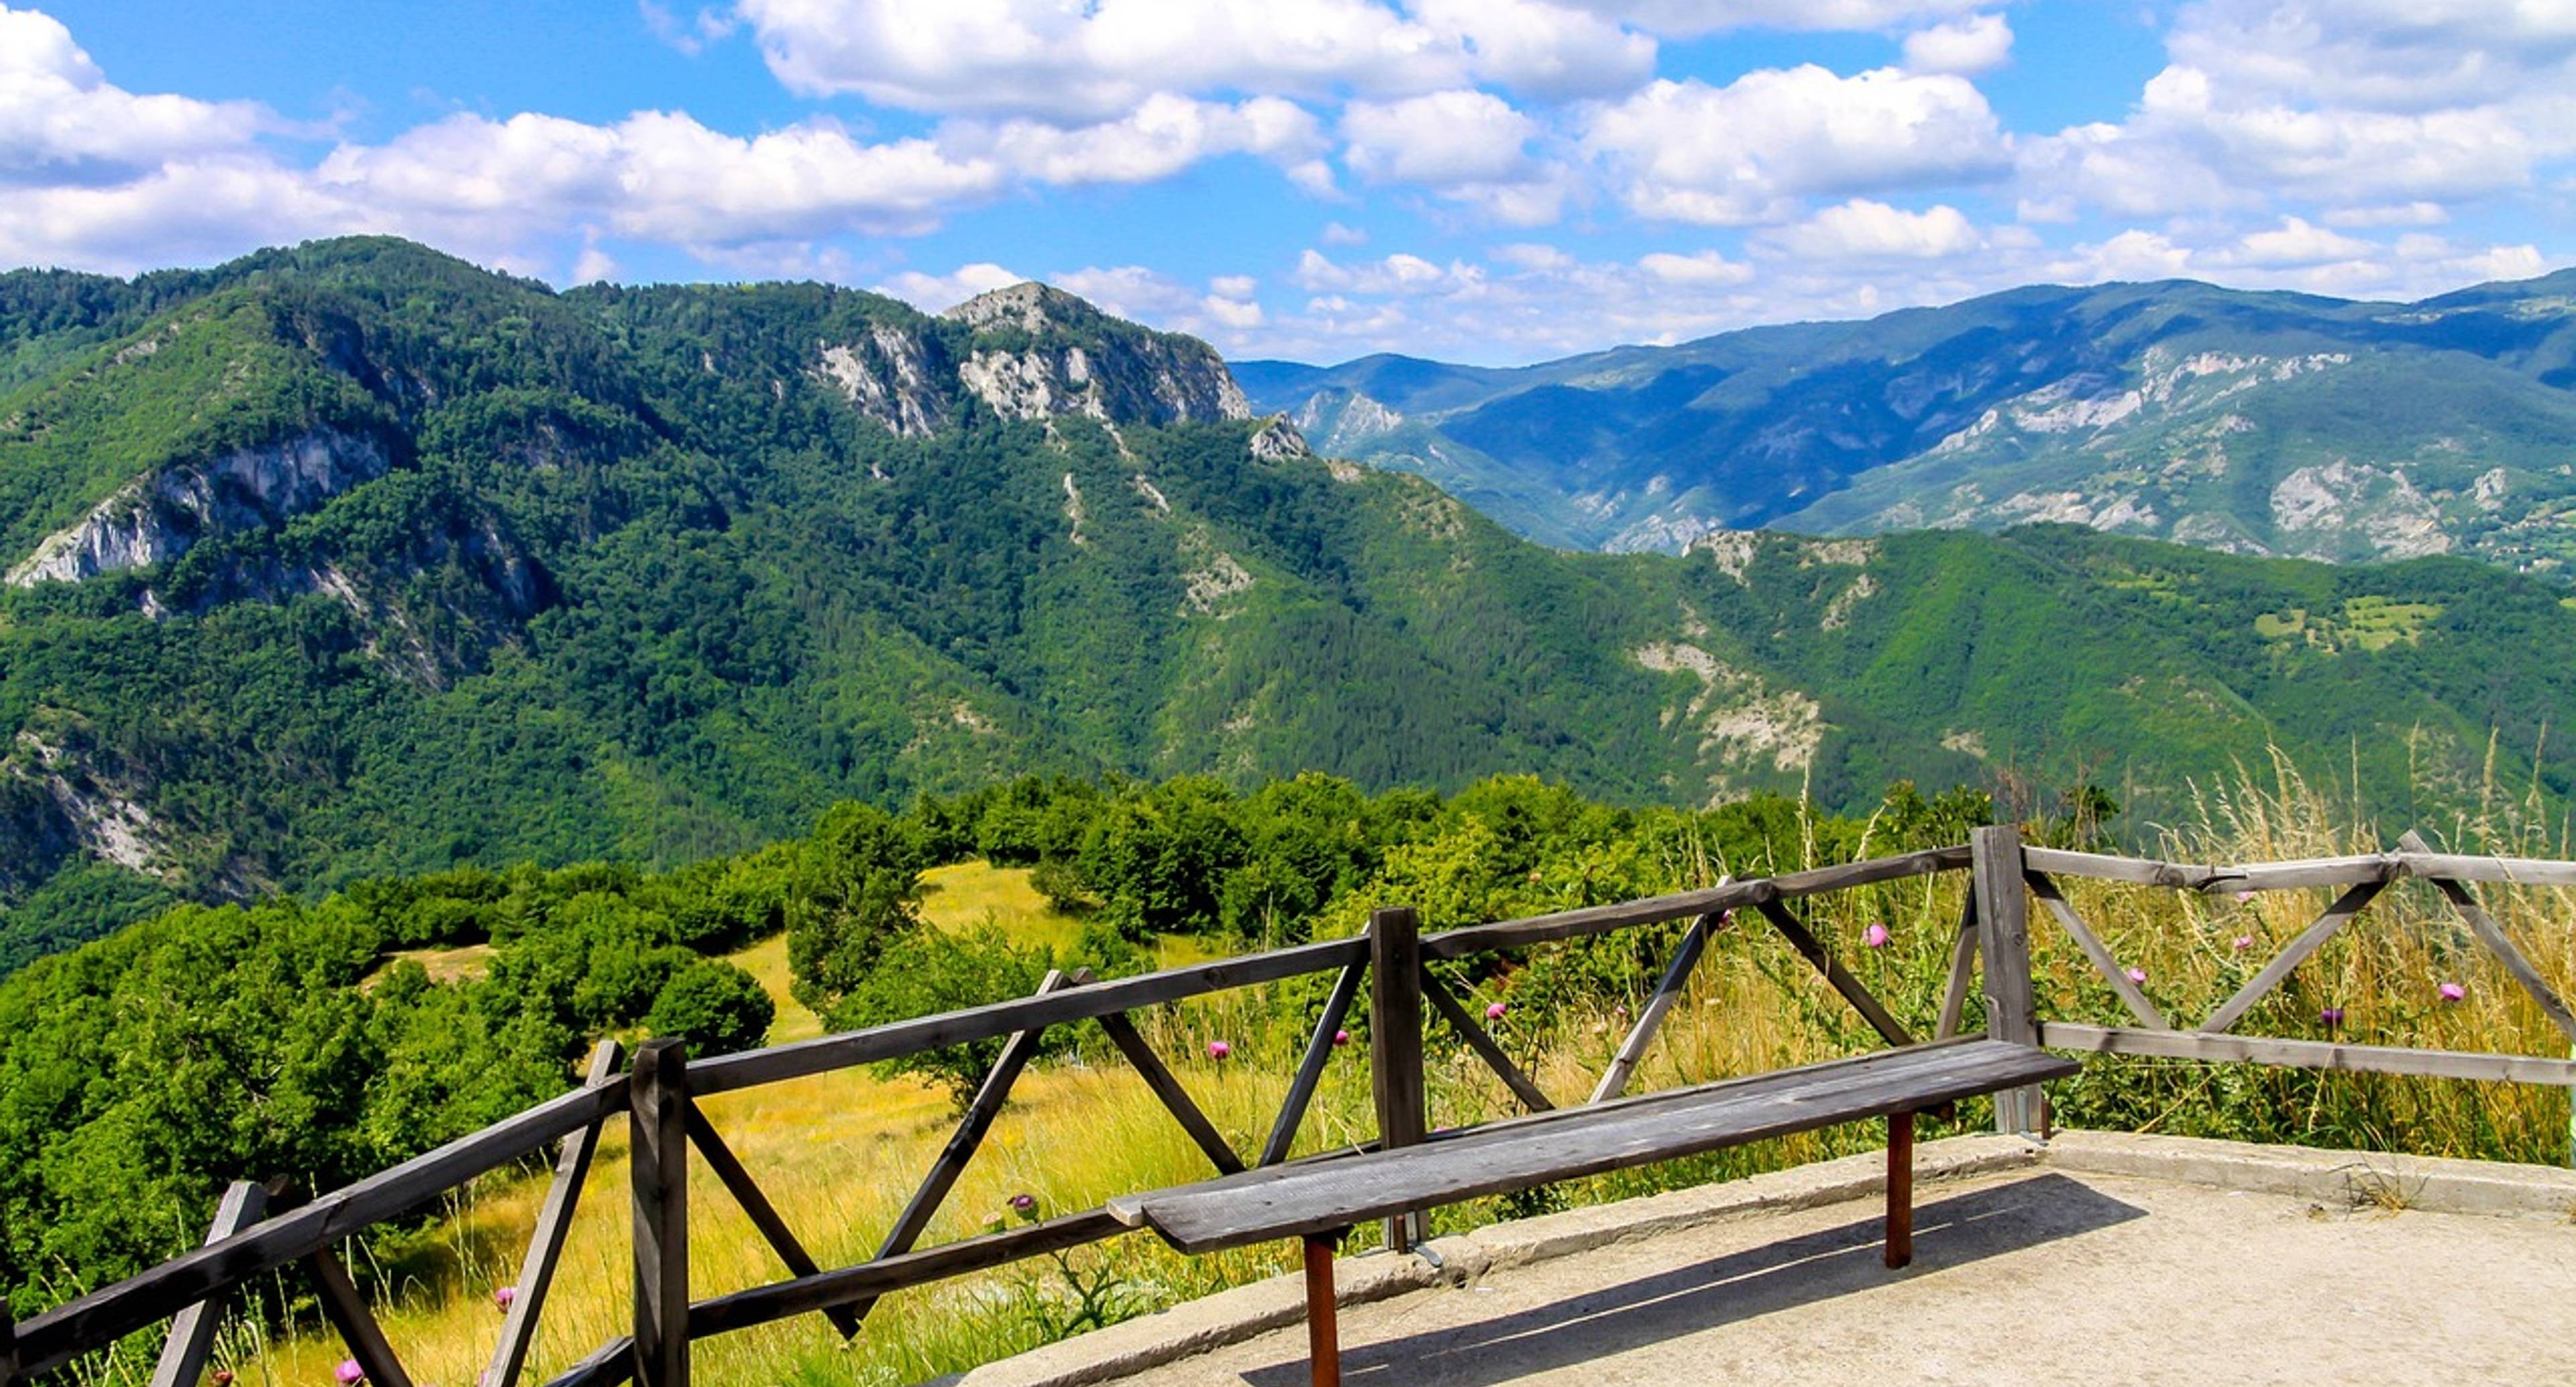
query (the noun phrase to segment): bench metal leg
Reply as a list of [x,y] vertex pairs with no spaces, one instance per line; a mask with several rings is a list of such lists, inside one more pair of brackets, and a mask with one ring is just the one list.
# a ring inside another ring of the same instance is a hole
[[1304,1240],[1305,1297],[1312,1387],[1340,1387],[1341,1379],[1333,1270],[1337,1233],[1307,1235]]
[[1912,1251],[1912,1207],[1914,1112],[1891,1114],[1889,1121],[1888,1166],[1886,1190],[1885,1265],[1891,1269],[1903,1268],[1910,1263]]

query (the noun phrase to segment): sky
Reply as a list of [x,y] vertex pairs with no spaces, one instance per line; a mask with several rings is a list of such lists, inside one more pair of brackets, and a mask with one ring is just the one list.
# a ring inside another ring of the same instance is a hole
[[0,11],[0,263],[130,274],[329,235],[388,231],[549,283],[809,278],[880,290],[932,311],[1018,279],[1046,279],[1128,317],[1207,338],[1229,356],[1335,362],[1383,350],[1482,364],[1520,364],[1623,343],[1670,343],[1756,323],[1856,317],[2026,284],[2189,277],[2245,287],[2400,300],[2576,264],[2576,0],[772,0],[697,7],[688,0],[189,0],[57,0]]

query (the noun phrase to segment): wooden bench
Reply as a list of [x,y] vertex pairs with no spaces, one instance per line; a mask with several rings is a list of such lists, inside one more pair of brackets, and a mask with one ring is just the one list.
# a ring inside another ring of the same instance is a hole
[[1184,1253],[1208,1252],[1286,1237],[1303,1239],[1312,1380],[1317,1387],[1339,1387],[1339,1356],[1332,1274],[1334,1247],[1344,1231],[1366,1220],[1870,1118],[1889,1118],[1885,1261],[1890,1268],[1906,1266],[1911,1254],[1913,1114],[1958,1100],[2072,1075],[2080,1066],[2029,1046],[1970,1036],[1438,1133],[1421,1145],[1312,1159],[1114,1199],[1107,1210],[1129,1227],[1150,1227]]

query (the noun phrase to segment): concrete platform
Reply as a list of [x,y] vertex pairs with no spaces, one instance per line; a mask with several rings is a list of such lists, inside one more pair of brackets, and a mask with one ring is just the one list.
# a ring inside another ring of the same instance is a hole
[[[2067,1132],[2045,1147],[2011,1138],[1967,1138],[1922,1148],[1915,1266],[1896,1274],[1880,1266],[1874,1156],[1490,1228],[1432,1244],[1444,1263],[1383,1255],[1342,1261],[1345,1381],[1396,1386],[2071,1382],[2088,1384],[2549,1383],[2576,1381],[2576,1174],[2545,1169]],[[1297,1287],[1285,1277],[1147,1317],[968,1374],[970,1387],[1061,1387],[1106,1381],[1146,1387],[1297,1387],[1307,1381]]]

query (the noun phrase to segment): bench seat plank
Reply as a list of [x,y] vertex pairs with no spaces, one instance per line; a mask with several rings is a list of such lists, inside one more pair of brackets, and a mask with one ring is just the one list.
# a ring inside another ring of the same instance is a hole
[[1320,1234],[1403,1211],[1526,1188],[1872,1117],[1919,1110],[1963,1098],[2072,1075],[2080,1066],[2035,1048],[1981,1038],[1961,1038],[1463,1129],[1418,1146],[1275,1167],[1111,1200],[1107,1211],[1129,1226],[1149,1226],[1182,1252],[1199,1253],[1283,1238]]

